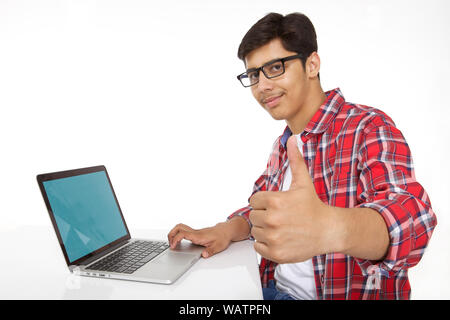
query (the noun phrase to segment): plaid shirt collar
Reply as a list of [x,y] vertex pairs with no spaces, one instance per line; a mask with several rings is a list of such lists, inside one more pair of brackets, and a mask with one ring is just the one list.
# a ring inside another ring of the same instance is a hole
[[[325,92],[327,98],[325,101],[320,107],[311,119],[305,128],[302,134],[307,140],[310,136],[322,133],[325,131],[336,116],[345,102],[345,99],[341,92],[339,88],[338,88]],[[286,149],[286,144],[288,139],[292,134],[290,129],[287,125],[280,140],[282,146]]]

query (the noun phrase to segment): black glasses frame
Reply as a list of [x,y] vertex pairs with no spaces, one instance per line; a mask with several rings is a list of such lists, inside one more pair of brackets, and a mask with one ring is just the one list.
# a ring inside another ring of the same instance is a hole
[[[276,59],[274,59],[262,65],[261,67],[257,68],[253,68],[249,69],[241,74],[237,76],[237,78],[241,83],[244,87],[249,87],[255,85],[260,82],[258,77],[258,80],[254,83],[246,86],[242,80],[246,75],[248,79],[247,73],[251,72],[255,72],[255,71],[259,74],[261,70],[267,79],[271,79],[282,75],[285,73],[285,62],[299,58],[303,58],[303,54],[296,54],[298,55],[294,55],[282,58]],[[283,69],[282,73],[279,74],[274,76],[268,76],[264,70],[265,67],[272,64],[277,62],[282,62]]]

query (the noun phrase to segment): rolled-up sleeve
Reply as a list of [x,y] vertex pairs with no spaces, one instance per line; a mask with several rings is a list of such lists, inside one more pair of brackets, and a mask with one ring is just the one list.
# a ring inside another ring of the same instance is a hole
[[356,259],[364,274],[370,269],[371,274],[376,269],[384,274],[395,273],[405,270],[417,264],[422,257],[437,223],[436,216],[432,209],[428,195],[422,186],[415,179],[411,154],[410,150],[401,132],[394,126],[381,120],[375,120],[367,130],[358,152],[358,171],[360,172],[357,193],[358,207],[364,207],[373,209],[380,213],[386,224],[389,233],[390,243],[387,253],[382,261],[372,261]]

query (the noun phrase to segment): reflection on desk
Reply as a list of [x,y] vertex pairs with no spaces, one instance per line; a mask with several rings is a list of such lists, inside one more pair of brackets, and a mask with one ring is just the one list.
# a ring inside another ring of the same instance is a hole
[[[248,240],[232,243],[228,249],[207,259],[202,258],[172,285],[153,284],[130,281],[83,277],[75,275],[69,272],[54,232],[51,226],[47,227],[26,226],[18,228],[9,228],[1,227],[0,232],[0,242],[3,248],[0,263],[2,267],[0,275],[0,299],[174,299],[262,299],[262,292],[259,277],[256,254],[253,248],[253,242]],[[161,230],[139,230],[135,232],[131,229],[132,238],[166,239],[167,231]]]

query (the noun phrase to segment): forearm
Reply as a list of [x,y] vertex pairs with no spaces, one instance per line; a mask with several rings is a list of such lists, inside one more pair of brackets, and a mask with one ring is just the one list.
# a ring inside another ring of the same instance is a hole
[[329,245],[336,251],[357,258],[371,260],[375,261],[382,260],[386,255],[390,242],[388,230],[385,222],[381,215],[375,210],[367,208],[347,208],[329,207],[331,215],[334,219],[333,223],[335,232]]
[[217,224],[217,226],[223,226],[226,231],[231,241],[238,241],[247,239],[250,235],[250,229],[249,225],[247,221],[244,217],[238,216],[236,216],[224,222]]

